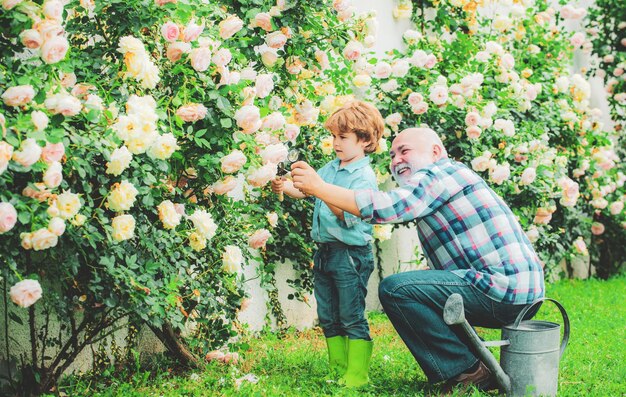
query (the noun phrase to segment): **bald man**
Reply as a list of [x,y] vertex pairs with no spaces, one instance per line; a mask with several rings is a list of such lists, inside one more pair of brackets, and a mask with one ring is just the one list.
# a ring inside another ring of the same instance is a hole
[[390,152],[392,174],[400,187],[387,192],[368,190],[352,191],[323,182],[311,167],[301,161],[292,166],[292,175],[295,187],[328,203],[373,223],[395,223],[416,220],[418,237],[431,270],[399,273],[385,278],[379,285],[379,298],[390,320],[432,384],[445,381],[441,389],[446,392],[458,387],[466,388],[473,385],[482,390],[497,388],[494,377],[473,351],[468,339],[458,326],[448,326],[443,319],[443,308],[448,297],[455,292],[461,294],[465,304],[466,317],[472,325],[495,328],[512,323],[523,307],[544,295],[544,275],[539,259],[511,210],[483,179],[466,166],[449,158],[441,139],[433,130],[426,128],[413,128],[402,131],[394,140]]

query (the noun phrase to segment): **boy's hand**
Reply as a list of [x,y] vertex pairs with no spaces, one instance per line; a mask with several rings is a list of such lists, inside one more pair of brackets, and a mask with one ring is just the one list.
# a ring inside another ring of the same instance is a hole
[[279,201],[283,201],[284,197],[284,177],[277,176],[276,178],[271,181],[271,185],[272,189],[273,192],[278,195],[278,197]]
[[303,193],[307,195],[312,195],[318,197],[315,193],[317,189],[321,188],[324,184],[324,182],[314,169],[304,161],[299,161],[291,165],[292,170],[291,175],[292,175],[294,187],[298,189]]

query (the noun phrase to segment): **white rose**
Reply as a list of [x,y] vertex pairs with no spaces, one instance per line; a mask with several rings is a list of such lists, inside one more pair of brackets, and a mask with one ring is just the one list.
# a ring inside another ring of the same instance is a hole
[[373,237],[378,240],[381,241],[385,241],[391,239],[392,235],[393,226],[389,224],[387,225],[374,225],[373,228]]
[[110,160],[106,164],[107,168],[105,173],[111,174],[115,176],[119,176],[130,164],[132,160],[132,155],[126,146],[122,146],[114,150],[111,155]]
[[164,160],[169,159],[172,155],[179,147],[177,144],[176,138],[170,133],[159,136],[147,152],[150,157],[157,159]]
[[181,219],[182,215],[178,213],[174,204],[170,200],[166,200],[157,206],[159,218],[163,224],[164,229],[173,229],[180,224]]
[[222,48],[216,52],[212,59],[213,63],[217,65],[218,66],[225,66],[230,62],[232,58],[232,54],[231,53],[228,49],[224,48]]
[[193,223],[195,228],[201,235],[207,239],[211,239],[215,235],[217,228],[217,226],[212,217],[211,214],[206,211],[201,209],[197,209],[189,218]]
[[231,14],[225,19],[219,23],[219,34],[222,39],[225,40],[231,37],[243,28],[243,22],[237,15]]
[[270,226],[272,227],[276,227],[278,223],[278,214],[274,212],[273,212],[266,214],[266,217]]
[[50,221],[48,225],[48,229],[49,231],[57,236],[61,236],[65,231],[66,227],[65,221],[61,218],[59,217],[55,217],[50,220]]
[[198,252],[201,251],[205,248],[206,248],[207,243],[207,239],[199,233],[195,232],[192,232],[189,236],[190,245],[193,250]]
[[133,216],[128,214],[117,216],[112,219],[112,223],[111,225],[113,229],[112,236],[115,241],[121,241],[131,239],[134,235],[135,224],[135,220]]
[[134,186],[134,185],[127,181],[123,181],[120,183],[115,183],[112,187],[112,189],[107,199],[107,201],[110,210],[117,212],[126,211],[130,209],[134,204],[138,190]]
[[240,273],[243,261],[243,255],[241,249],[238,247],[233,245],[229,245],[224,248],[222,256],[223,267],[226,272],[231,273]]
[[57,195],[56,206],[59,211],[59,216],[64,219],[69,219],[74,217],[78,212],[82,206],[80,202],[79,195],[74,193],[68,192],[64,192],[64,193]]
[[260,118],[260,110],[256,106],[252,105],[246,105],[237,110],[234,116],[237,123],[237,126],[241,128],[243,133],[250,134],[256,132],[262,126],[262,122]]
[[[12,286],[10,290],[10,295],[11,301],[22,308],[26,308],[32,305],[41,298],[42,294],[42,289],[39,282],[37,280],[33,280],[27,279],[19,282]],[[8,2],[6,1],[2,3],[4,7],[4,4]]]
[[45,16],[49,19],[54,20],[61,22],[63,20],[62,16],[64,5],[61,1],[57,0],[46,0],[42,7],[42,11]]

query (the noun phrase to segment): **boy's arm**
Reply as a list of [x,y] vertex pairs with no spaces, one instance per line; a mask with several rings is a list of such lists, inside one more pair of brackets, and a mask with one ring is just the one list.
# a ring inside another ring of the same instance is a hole
[[325,202],[325,203],[329,208],[334,215],[340,220],[343,221],[345,220],[344,211],[337,207]]

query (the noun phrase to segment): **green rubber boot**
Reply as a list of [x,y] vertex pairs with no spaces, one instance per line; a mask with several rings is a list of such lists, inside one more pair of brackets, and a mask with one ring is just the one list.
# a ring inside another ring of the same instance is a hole
[[365,385],[369,383],[368,371],[374,342],[361,339],[348,339],[348,363],[346,373],[341,383],[348,387],[355,388]]
[[336,336],[334,337],[326,338],[329,360],[329,366],[331,374],[338,377],[343,377],[346,372],[348,360],[348,353],[347,346],[348,338],[345,336]]

